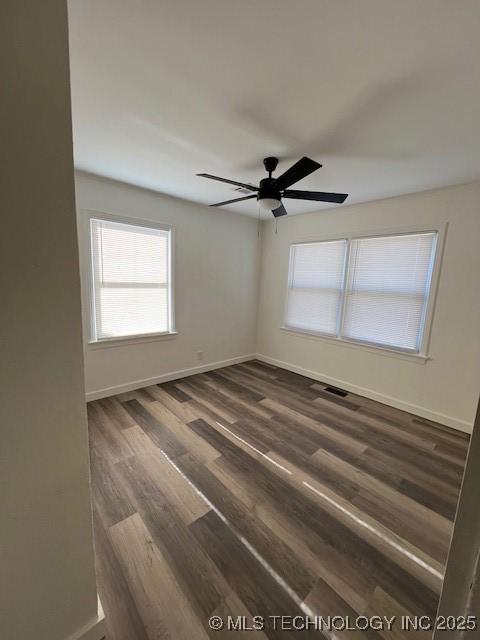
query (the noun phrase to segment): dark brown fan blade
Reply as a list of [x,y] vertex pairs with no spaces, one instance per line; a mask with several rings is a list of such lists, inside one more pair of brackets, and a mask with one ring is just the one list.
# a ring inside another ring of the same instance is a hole
[[273,182],[271,186],[277,190],[282,190],[304,178],[322,166],[322,165],[307,157],[303,157],[293,165]]
[[348,196],[348,194],[333,193],[325,192],[306,191],[298,190],[285,190],[282,197],[289,198],[306,200],[337,203],[343,203]]
[[258,187],[232,180],[223,178],[208,174],[204,173],[200,174],[196,174],[197,176],[211,179],[231,184],[242,187],[251,191],[258,191]]
[[228,204],[242,201],[254,198],[258,197],[257,196],[253,194],[251,195],[230,200],[229,200],[222,202],[209,205],[209,206],[216,207]]
[[287,212],[282,203],[277,209],[273,210],[272,211],[272,215],[273,213],[274,217],[278,217],[282,216],[287,215]]

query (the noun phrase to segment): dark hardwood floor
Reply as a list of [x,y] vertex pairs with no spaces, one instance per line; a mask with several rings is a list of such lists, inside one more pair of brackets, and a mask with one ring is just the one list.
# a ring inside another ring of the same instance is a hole
[[[253,635],[262,638],[320,636],[319,631],[281,631],[269,616],[368,616],[435,615],[468,443],[467,435],[351,394],[343,397],[327,392],[324,384],[260,362],[253,361],[101,400],[88,404],[98,584],[107,619],[108,640],[234,638],[241,632],[209,630],[209,616],[264,616],[267,627]],[[347,631],[324,635],[332,637],[387,638],[412,637],[397,625],[393,630]]]

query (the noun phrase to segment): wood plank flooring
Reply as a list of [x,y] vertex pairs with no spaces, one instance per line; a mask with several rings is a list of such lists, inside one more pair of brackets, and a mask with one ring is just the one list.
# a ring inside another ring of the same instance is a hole
[[[260,638],[321,636],[320,631],[282,631],[270,616],[366,616],[435,615],[468,443],[466,435],[352,394],[342,397],[327,391],[324,384],[255,360],[226,368],[88,403],[97,570],[100,596],[107,616],[108,640],[137,640],[231,638],[253,632],[210,630],[208,617],[264,616],[267,627],[253,635]],[[354,632],[355,638],[412,637],[397,626],[394,631],[372,630]],[[344,630],[329,637],[350,638],[353,632]]]

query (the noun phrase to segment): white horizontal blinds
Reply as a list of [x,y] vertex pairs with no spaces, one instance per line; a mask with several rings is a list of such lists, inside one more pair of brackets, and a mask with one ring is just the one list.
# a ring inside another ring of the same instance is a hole
[[163,332],[169,330],[169,231],[129,224],[97,219],[91,219],[91,238],[93,269],[94,307],[94,332],[97,339]]
[[331,335],[337,335],[339,314],[342,292],[346,244],[345,240],[332,241],[291,246],[289,282],[286,323],[289,327]]
[[420,350],[425,315],[434,257],[436,232],[391,236],[352,239],[350,248],[343,327],[342,334],[347,338],[402,349],[416,351]]

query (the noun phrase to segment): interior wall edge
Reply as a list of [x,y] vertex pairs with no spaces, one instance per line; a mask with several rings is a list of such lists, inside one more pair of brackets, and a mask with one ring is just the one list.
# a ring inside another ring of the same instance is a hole
[[[436,618],[440,616],[458,619],[462,616],[476,615],[480,609],[480,596],[478,588],[479,581],[480,523],[479,479],[480,475],[480,405],[479,401],[465,467],[460,496],[458,502],[453,533],[451,539],[444,579]],[[478,638],[478,629],[470,631],[446,628],[434,630],[433,640],[453,640],[459,638],[474,637]]]
[[263,258],[265,246],[265,230],[269,228],[267,224],[268,220],[261,220],[258,227],[259,249],[259,254],[260,258],[258,268],[258,282],[256,299],[255,328],[255,350],[258,355],[260,347],[261,314],[261,306],[262,284],[264,276],[264,262]]
[[410,403],[394,397],[377,392],[372,389],[353,384],[341,379],[335,378],[326,374],[308,369],[276,359],[264,354],[259,353],[255,354],[257,359],[276,366],[346,390],[347,391],[392,407],[438,423],[455,429],[464,433],[471,434],[473,429],[473,424],[455,417],[432,411],[424,407]]
[[98,599],[98,604],[97,615],[85,625],[80,628],[73,634],[68,637],[67,640],[101,640],[106,637],[106,623],[104,611],[99,596]]
[[208,363],[190,368],[169,372],[145,379],[136,380],[131,382],[100,389],[86,393],[86,400],[87,402],[131,391],[153,385],[163,383],[201,373],[248,361],[256,358],[256,353],[239,356],[220,361]]

